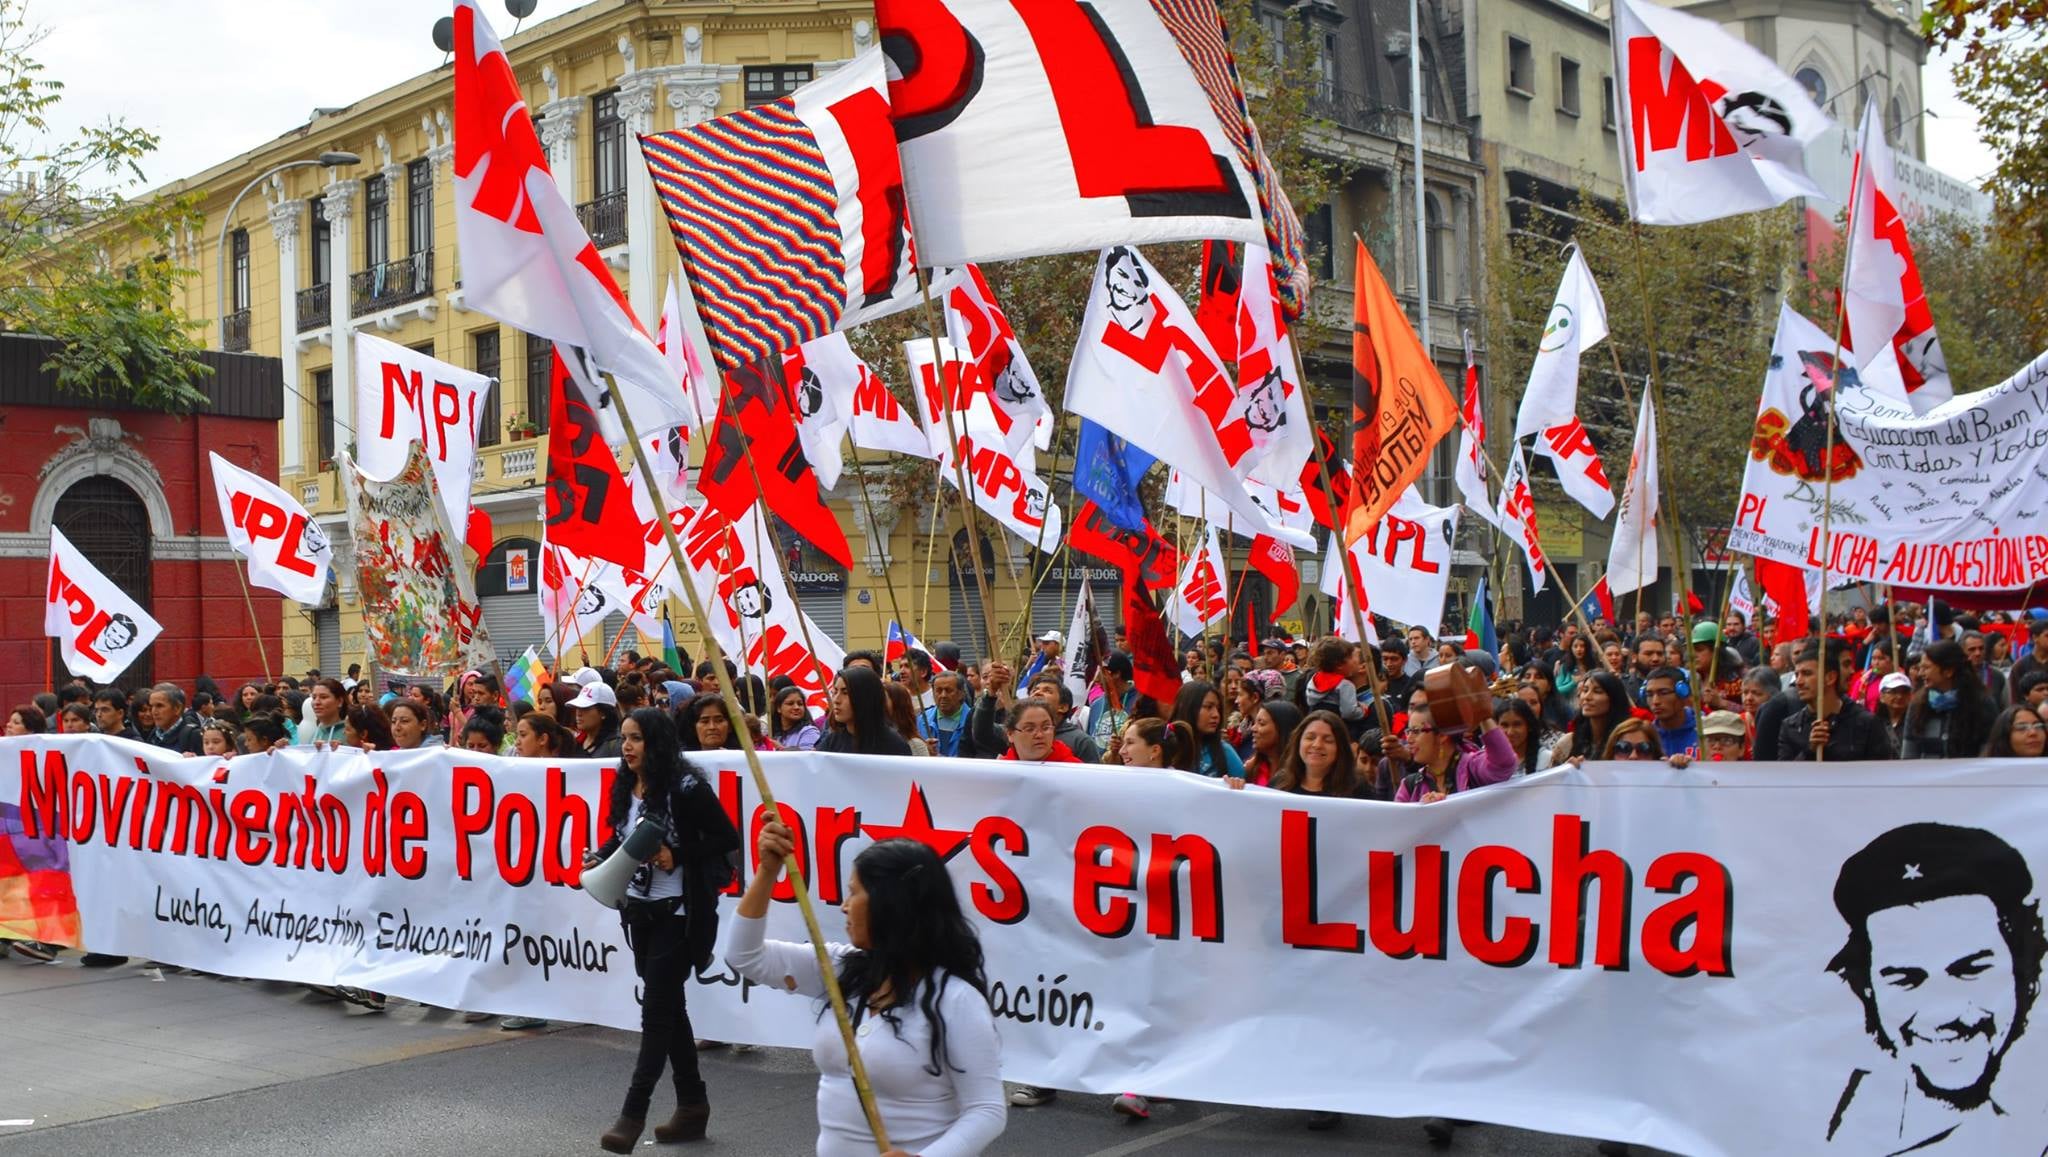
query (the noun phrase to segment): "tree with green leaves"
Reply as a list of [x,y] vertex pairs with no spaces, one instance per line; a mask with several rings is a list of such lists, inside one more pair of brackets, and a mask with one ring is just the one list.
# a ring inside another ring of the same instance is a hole
[[199,227],[197,212],[187,200],[126,199],[121,191],[142,182],[141,160],[158,146],[155,135],[118,121],[84,128],[67,140],[56,136],[50,122],[65,87],[30,55],[45,33],[30,23],[23,0],[0,0],[0,329],[52,337],[58,346],[47,365],[59,389],[84,401],[119,402],[180,413],[207,403],[200,384],[210,370],[198,357],[200,347],[177,305],[177,294],[190,272],[169,259],[179,230]]

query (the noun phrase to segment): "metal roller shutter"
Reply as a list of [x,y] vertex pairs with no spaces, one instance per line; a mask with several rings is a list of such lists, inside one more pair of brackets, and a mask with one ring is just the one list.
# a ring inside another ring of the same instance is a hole
[[339,677],[342,670],[340,611],[332,606],[314,611],[314,624],[317,642],[318,668],[325,675]]
[[501,669],[511,663],[529,646],[545,647],[547,628],[534,593],[482,596],[480,600],[484,620],[499,659]]
[[[846,598],[844,589],[822,589],[800,593],[797,597],[800,608],[823,633],[844,649],[856,649],[854,643],[847,638],[846,613]],[[864,641],[863,645],[879,645],[880,640]]]
[[950,638],[960,647],[964,662],[977,662],[987,655],[989,648],[979,594],[971,575],[955,575],[949,599],[952,627]]

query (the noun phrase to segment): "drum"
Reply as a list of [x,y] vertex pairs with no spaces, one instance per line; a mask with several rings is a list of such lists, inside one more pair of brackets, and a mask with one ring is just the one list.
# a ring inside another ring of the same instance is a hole
[[1494,701],[1484,673],[1477,668],[1453,663],[1431,668],[1424,672],[1423,683],[1435,729],[1441,735],[1459,735],[1476,728],[1482,721],[1492,718]]

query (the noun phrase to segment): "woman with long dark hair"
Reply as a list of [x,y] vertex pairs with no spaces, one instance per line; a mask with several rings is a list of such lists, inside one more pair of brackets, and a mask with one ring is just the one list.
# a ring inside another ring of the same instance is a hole
[[852,664],[842,669],[832,685],[830,727],[814,748],[817,752],[909,756],[914,754],[908,742],[888,721],[881,680],[875,671],[863,664]]
[[1610,671],[1601,670],[1581,678],[1578,684],[1578,711],[1573,717],[1566,736],[1553,747],[1551,761],[1553,766],[1574,758],[1598,760],[1603,757],[1608,736],[1620,721],[1630,716],[1628,692],[1621,679]]
[[2048,748],[2048,718],[2038,709],[2025,705],[2017,705],[2007,708],[1997,716],[1992,725],[1990,738],[1982,752],[1985,757],[2039,759]]
[[1943,639],[1925,647],[1920,670],[1925,681],[1908,708],[1900,755],[1902,759],[1964,758],[1978,755],[1992,736],[1992,722],[1998,710],[1958,642]]
[[1519,686],[1524,691],[1532,691],[1536,702],[1530,704],[1535,711],[1543,730],[1561,732],[1569,725],[1573,712],[1555,681],[1554,673],[1540,664],[1532,663],[1524,666],[1519,673]]
[[1551,768],[1551,750],[1542,742],[1543,734],[1535,709],[1524,699],[1518,697],[1498,702],[1494,718],[1514,751],[1519,766],[1517,774],[1532,775]]
[[397,746],[389,720],[384,711],[374,706],[354,708],[345,715],[344,745],[368,751],[392,750]]
[[1286,757],[1287,744],[1304,717],[1304,712],[1286,700],[1275,699],[1262,702],[1253,711],[1248,728],[1252,742],[1252,756],[1244,762],[1242,777],[1232,777],[1232,787],[1247,783],[1256,786],[1267,786]]
[[1567,702],[1575,693],[1578,682],[1587,675],[1604,667],[1592,639],[1583,633],[1572,637],[1566,654],[1557,661],[1552,676],[1555,692]]
[[1371,798],[1369,786],[1361,781],[1357,773],[1355,753],[1343,718],[1333,711],[1319,709],[1308,714],[1290,735],[1286,743],[1284,757],[1269,783],[1273,789],[1289,793],[1342,798]]
[[885,711],[893,728],[905,738],[914,756],[929,756],[933,753],[930,744],[918,733],[916,703],[908,688],[899,682],[890,681],[882,683],[885,699]]
[[792,685],[785,687],[774,694],[769,724],[771,737],[779,750],[810,750],[816,746],[822,735],[814,720],[805,694],[801,688]]
[[[972,1157],[1001,1135],[1006,1119],[1000,1070],[1000,1044],[988,999],[981,946],[943,863],[929,845],[893,838],[864,849],[853,862],[843,906],[848,944],[828,944],[881,1118],[890,1130],[891,1157],[919,1154]],[[737,973],[757,983],[811,997],[818,1006],[812,1053],[819,1072],[817,1157],[858,1157],[875,1154],[875,1143],[853,1087],[844,1041],[824,999],[824,979],[812,944],[765,940],[766,917],[774,886],[794,846],[788,828],[772,818],[761,829],[755,874],[740,901],[725,958]]]
[[1199,754],[1195,769],[1198,774],[1213,778],[1244,778],[1244,763],[1224,740],[1223,723],[1224,718],[1221,697],[1212,685],[1199,679],[1184,684],[1175,698],[1171,718],[1189,725],[1194,734]]
[[668,1067],[677,1093],[677,1108],[669,1121],[654,1128],[655,1140],[664,1143],[702,1139],[710,1112],[686,1005],[686,987],[692,972],[709,965],[716,934],[718,892],[732,877],[729,855],[739,849],[740,837],[710,786],[683,759],[674,724],[661,708],[638,708],[620,724],[618,773],[612,784],[605,822],[611,838],[585,858],[584,867],[593,867],[612,854],[643,819],[662,826],[664,840],[652,859],[641,864],[628,886],[620,912],[636,973],[642,981],[640,1050],[619,1119],[599,1140],[612,1153],[631,1153],[643,1131],[654,1088]]
[[739,750],[741,745],[722,697],[711,695],[702,695],[689,698],[673,716],[680,744],[684,751]]

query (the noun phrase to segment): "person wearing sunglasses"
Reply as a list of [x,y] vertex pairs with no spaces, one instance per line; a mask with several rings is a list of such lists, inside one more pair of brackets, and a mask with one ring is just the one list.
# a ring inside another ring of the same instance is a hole
[[2040,758],[2048,748],[2048,717],[2036,708],[2025,706],[2012,706],[2000,713],[1993,722],[1991,736],[1983,751],[1983,756],[2010,758]]
[[[1656,762],[1664,759],[1664,751],[1656,730],[1649,721],[1632,717],[1618,724],[1610,734],[1602,755],[1603,760],[1630,762]],[[1682,752],[1671,756],[1672,766],[1682,768],[1690,762],[1689,756]]]
[[1405,777],[1393,796],[1395,802],[1436,802],[1453,793],[1499,783],[1511,778],[1520,765],[1512,745],[1493,718],[1483,718],[1469,735],[1455,735],[1439,732],[1429,709],[1411,709],[1407,719],[1406,744],[1419,768]]

